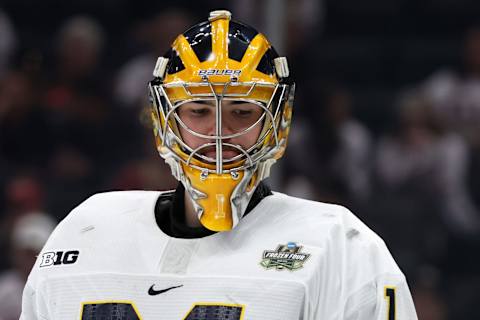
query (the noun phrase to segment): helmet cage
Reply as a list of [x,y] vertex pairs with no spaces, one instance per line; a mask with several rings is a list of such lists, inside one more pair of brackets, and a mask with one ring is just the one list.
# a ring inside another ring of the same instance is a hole
[[[149,85],[149,93],[153,108],[153,115],[157,124],[154,132],[160,140],[159,151],[163,157],[172,156],[177,160],[187,165],[200,170],[206,174],[213,173],[221,174],[228,173],[234,175],[236,171],[243,170],[256,166],[259,162],[275,155],[286,142],[279,138],[279,128],[285,103],[288,98],[287,95],[290,90],[290,85],[283,83],[239,82],[234,80],[223,83],[211,83],[208,78],[200,82],[187,83],[183,82],[177,82],[165,84],[153,80]],[[222,100],[235,100],[253,103],[260,107],[263,111],[260,117],[248,127],[232,134],[222,135]],[[201,100],[208,100],[215,101],[216,126],[215,135],[207,135],[194,131],[185,124],[177,113],[178,108],[186,103]],[[258,126],[263,121],[263,127],[256,142],[245,150],[240,146],[225,142],[224,140],[240,136]],[[196,137],[208,139],[213,142],[207,142],[194,149],[187,145],[183,140],[179,132],[179,126]],[[251,98],[252,94],[258,88],[265,88],[272,92],[268,102],[262,102]],[[173,102],[167,93],[172,88],[180,88],[187,98]],[[223,159],[222,148],[227,147],[239,151],[238,155],[228,159]],[[205,148],[214,146],[216,150],[216,159],[211,158],[199,153]],[[230,88],[238,88],[239,86],[245,88],[245,92],[229,92]],[[168,152],[162,152],[162,147],[168,148]]]

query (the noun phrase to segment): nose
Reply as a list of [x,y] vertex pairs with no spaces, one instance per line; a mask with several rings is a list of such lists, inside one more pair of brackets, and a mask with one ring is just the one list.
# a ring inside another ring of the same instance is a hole
[[[221,128],[221,134],[222,136],[226,136],[234,134],[235,132],[231,123],[224,118],[226,117],[222,117]],[[216,119],[214,119],[208,123],[208,126],[207,135],[212,136],[216,136],[217,132],[216,123]],[[226,142],[231,139],[225,139],[222,141]]]
[[235,133],[234,129],[233,129],[231,124],[227,121],[223,120],[222,123],[222,136],[226,136],[231,135]]

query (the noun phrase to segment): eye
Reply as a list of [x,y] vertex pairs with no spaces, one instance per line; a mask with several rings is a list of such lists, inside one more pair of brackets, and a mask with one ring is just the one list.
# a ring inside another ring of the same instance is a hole
[[250,117],[248,116],[252,115],[253,111],[249,109],[234,109],[233,111],[234,115],[241,117]]
[[190,111],[191,114],[199,116],[200,115],[204,115],[208,114],[209,110],[208,108],[192,108]]
[[189,106],[179,112],[184,115],[182,116],[195,118],[204,117],[210,116],[213,110],[212,111],[210,107],[197,104],[199,105]]

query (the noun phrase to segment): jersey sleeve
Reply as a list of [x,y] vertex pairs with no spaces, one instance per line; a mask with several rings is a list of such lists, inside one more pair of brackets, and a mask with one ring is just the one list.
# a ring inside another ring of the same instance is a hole
[[413,301],[408,286],[404,277],[399,275],[387,274],[379,277],[373,281],[365,285],[360,289],[350,295],[345,306],[344,315],[344,319],[349,320],[417,320],[417,317]]
[[345,265],[345,274],[342,278],[345,291],[343,313],[343,319],[354,320],[417,320],[417,317],[412,297],[405,277],[395,261],[383,240],[371,230],[362,223],[350,212],[346,210],[348,212],[345,232],[347,236],[343,239],[343,246],[345,254],[344,260],[340,263]]
[[28,281],[23,291],[22,306],[22,311],[19,320],[47,320],[48,318],[46,315],[46,310],[42,310],[42,308],[46,308],[46,304],[41,301],[43,299],[35,289],[31,285]]
[[52,233],[41,251],[37,257],[37,259],[29,275],[23,292],[22,301],[22,312],[19,320],[39,320],[50,319],[48,307],[48,298],[45,293],[43,293],[41,286],[42,280],[50,276],[50,272],[54,272],[49,269],[41,269],[40,266],[43,253],[58,248],[67,248],[70,246],[69,242],[71,231],[71,225],[75,225],[78,219],[74,217],[84,206],[85,208],[94,196],[86,200],[70,212],[64,220],[60,222]]
[[[95,257],[97,250],[101,251],[100,246],[108,246],[110,242],[103,240],[109,238],[109,234],[99,232],[97,237],[93,236],[85,237],[85,230],[101,229],[105,232],[125,232],[122,227],[128,228],[133,220],[138,218],[135,214],[144,207],[152,208],[160,192],[126,191],[121,192],[110,192],[93,195],[73,209],[57,226],[50,236],[40,253],[29,275],[23,292],[21,320],[36,320],[53,319],[56,311],[55,303],[52,299],[52,294],[49,290],[49,285],[55,278],[64,277],[80,272],[86,272],[92,268],[92,260],[88,260],[89,254]],[[117,219],[116,228],[111,227],[111,219]],[[53,257],[60,257],[61,261],[53,261]],[[62,264],[69,264],[69,267],[61,268]],[[68,260],[68,254],[75,259]],[[98,262],[99,258],[94,258],[93,262]],[[58,267],[53,267],[54,263]],[[108,256],[105,260],[109,260]]]

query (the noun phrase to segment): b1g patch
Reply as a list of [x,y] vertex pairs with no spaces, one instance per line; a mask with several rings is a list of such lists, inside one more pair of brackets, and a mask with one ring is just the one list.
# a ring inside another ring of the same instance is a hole
[[42,254],[41,258],[40,267],[47,267],[61,265],[65,265],[74,264],[78,259],[80,252],[77,250],[72,250],[70,251],[64,251],[46,252]]
[[285,245],[279,245],[276,250],[267,250],[263,252],[263,258],[260,265],[267,269],[283,270],[286,269],[293,271],[303,268],[303,265],[308,258],[309,258],[310,254],[300,252],[302,247],[293,242],[290,242]]

